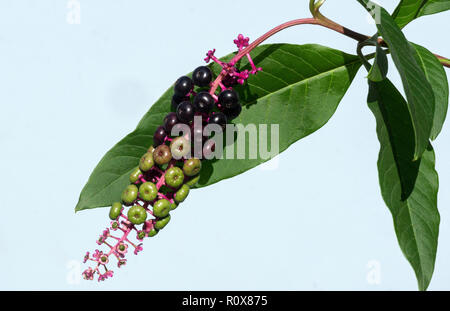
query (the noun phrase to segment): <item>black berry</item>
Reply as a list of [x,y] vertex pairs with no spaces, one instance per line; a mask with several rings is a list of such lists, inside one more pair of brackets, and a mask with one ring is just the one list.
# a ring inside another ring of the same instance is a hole
[[240,114],[242,110],[242,106],[238,103],[237,105],[232,108],[225,108],[222,110],[225,115],[226,115],[228,120],[231,120],[235,118]]
[[215,112],[210,115],[209,124],[217,124],[221,126],[223,128],[225,127],[227,122],[227,118],[225,114],[221,112]]
[[204,66],[200,66],[195,69],[193,73],[192,79],[195,85],[202,87],[209,85],[209,84],[212,80],[212,75],[211,71],[208,67]]
[[168,134],[169,133],[170,133],[174,125],[178,123],[179,122],[177,116],[175,112],[170,112],[164,119],[164,128]]
[[190,123],[193,119],[195,114],[195,110],[193,105],[192,105],[190,101],[185,101],[181,103],[180,103],[177,109],[176,115],[179,120],[184,123]]
[[210,111],[213,107],[215,102],[214,99],[210,93],[206,92],[199,92],[194,98],[193,104],[196,111],[202,113],[208,114]]
[[185,96],[181,96],[173,95],[171,102],[173,108],[176,110],[179,104],[184,101],[188,101],[189,99],[189,97]]
[[175,83],[174,88],[174,92],[178,97],[182,97],[187,96],[187,95],[193,88],[194,85],[193,80],[186,76],[181,76]]
[[218,101],[220,105],[224,108],[228,109],[236,107],[239,103],[239,98],[237,93],[233,90],[226,90],[222,92],[219,95]]
[[153,138],[154,146],[158,146],[162,144],[167,136],[167,133],[163,126],[159,126],[161,127],[158,127],[154,134]]

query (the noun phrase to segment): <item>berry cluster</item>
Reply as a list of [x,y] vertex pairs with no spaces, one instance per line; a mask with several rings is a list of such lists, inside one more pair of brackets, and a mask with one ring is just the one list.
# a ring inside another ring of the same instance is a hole
[[[97,273],[99,282],[113,276],[113,271],[106,268],[110,258],[115,257],[119,268],[126,263],[125,255],[131,246],[135,255],[142,250],[142,243],[133,243],[130,239],[130,234],[134,232],[138,241],[142,241],[145,237],[153,237],[168,224],[171,218],[170,212],[186,199],[192,186],[198,182],[202,165],[201,160],[213,146],[207,142],[198,155],[194,152],[193,143],[204,142],[206,138],[203,134],[204,125],[215,124],[224,128],[229,120],[236,118],[242,110],[238,94],[231,88],[237,83],[242,84],[249,77],[248,70],[239,72],[233,63],[224,63],[214,57],[214,51],[208,51],[206,62],[212,59],[222,67],[220,75],[213,81],[213,75],[209,67],[201,66],[195,69],[191,78],[186,76],[181,77],[174,83],[174,92],[171,104],[175,111],[166,115],[162,125],[156,129],[153,138],[153,144],[141,158],[139,164],[129,176],[130,183],[124,190],[121,196],[121,201],[112,204],[109,214],[111,226],[103,231],[96,244],[108,246],[107,253],[96,249],[92,256],[87,252],[83,262],[91,261],[95,262],[94,268],[90,267],[83,272],[83,278],[92,280]],[[189,135],[171,135],[179,124],[190,128]],[[248,39],[240,35],[235,42],[240,51],[248,45]],[[252,75],[262,69],[256,68],[249,54],[246,54],[252,67]],[[200,127],[194,126],[194,118],[200,118]],[[112,231],[122,233],[121,237],[114,235]],[[221,87],[220,93],[216,90]]]

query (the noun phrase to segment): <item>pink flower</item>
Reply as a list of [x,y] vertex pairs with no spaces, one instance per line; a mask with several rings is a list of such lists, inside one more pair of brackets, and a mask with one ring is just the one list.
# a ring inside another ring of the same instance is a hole
[[85,270],[82,274],[83,278],[86,280],[93,280],[93,279],[95,272],[90,266],[89,268]]
[[122,243],[119,243],[116,247],[117,254],[118,252],[121,257],[123,257],[127,252],[128,245],[125,243],[121,242]]
[[118,260],[117,266],[120,268],[122,266],[126,264],[127,260],[125,259],[122,259]]
[[111,221],[111,230],[115,231],[118,230],[119,226],[119,223],[116,221]]
[[89,259],[89,257],[90,253],[88,252],[87,251],[84,257],[83,263],[86,263]]
[[215,51],[217,50],[215,49],[211,50],[209,50],[206,55],[208,56],[204,59],[207,64],[211,59],[213,59]]
[[100,274],[98,278],[98,282],[103,281],[110,277],[113,277],[113,271],[111,270],[109,270],[104,273],[105,274]]
[[243,48],[248,46],[249,44],[249,38],[247,37],[245,37],[241,34],[239,34],[237,38],[233,41],[237,46],[239,50],[243,49]]
[[92,256],[94,257],[92,258],[96,258],[94,259],[99,260],[100,256],[104,253],[103,252],[98,250],[97,248]]
[[105,253],[103,256],[102,254],[98,260],[99,263],[105,265],[109,262],[109,259],[107,255]]
[[142,243],[138,244],[135,248],[134,253],[136,255],[141,251],[143,250]]
[[106,239],[109,235],[110,233],[108,228],[104,230],[102,234],[102,238],[103,237]]

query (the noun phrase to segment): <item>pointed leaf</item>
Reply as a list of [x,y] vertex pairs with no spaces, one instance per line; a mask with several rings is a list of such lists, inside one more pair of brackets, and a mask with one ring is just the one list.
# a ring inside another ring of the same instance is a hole
[[[257,65],[263,67],[263,71],[251,77],[244,86],[234,88],[239,94],[243,105],[242,114],[233,122],[244,124],[267,124],[269,131],[272,124],[279,124],[279,153],[296,141],[312,133],[324,125],[334,113],[361,64],[358,57],[318,45],[301,45],[275,44],[261,46],[252,51],[252,55]],[[142,119],[135,131],[127,136],[109,151],[100,162],[91,175],[81,194],[76,210],[107,206],[119,199],[122,189],[129,183],[128,177],[132,169],[138,165],[139,159],[151,144],[154,131],[162,122],[164,117],[171,109],[172,88],[169,88]],[[246,171],[270,159],[260,157],[259,153],[256,159],[229,159],[204,161],[199,187],[203,187]],[[241,64],[240,68],[249,68],[246,58]],[[218,66],[212,66],[215,75],[219,72]],[[230,54],[221,60],[229,60],[234,54]],[[270,139],[266,150],[271,150]]]
[[[438,239],[440,217],[437,208],[438,174],[435,170],[435,158],[433,149],[429,144],[421,159],[415,162],[411,162],[410,155],[413,151],[414,138],[411,136],[412,124],[406,103],[402,96],[391,82],[387,79],[380,82],[369,82],[369,94],[368,103],[376,118],[378,138],[381,146],[378,162],[379,181],[383,198],[393,217],[395,230],[399,244],[405,256],[413,268],[417,277],[419,289],[424,290],[428,287],[434,270]],[[397,124],[397,135],[406,135],[402,137],[405,141],[402,145],[393,145],[390,138],[393,124]],[[412,191],[407,199],[402,198],[401,184],[406,182],[413,186]],[[403,173],[404,182],[401,179],[399,173],[399,163],[403,163],[403,171],[410,170],[408,174]],[[395,122],[389,119],[394,117],[396,118]],[[400,129],[403,125],[405,130]],[[405,150],[396,150],[400,148]]]
[[433,91],[422,70],[416,60],[416,51],[406,39],[404,35],[393,19],[385,9],[368,0],[357,0],[373,14],[377,22],[377,26],[379,33],[387,44],[391,53],[394,62],[400,74],[407,99],[408,109],[412,119],[415,135],[415,146],[414,159],[418,160],[427,147],[433,124],[434,112],[434,96]]
[[430,137],[433,141],[439,135],[447,115],[449,94],[449,89],[447,77],[444,68],[436,57],[428,50],[424,47],[413,43],[411,43],[417,52],[416,58],[432,88],[435,100],[435,109],[433,121],[433,125]]
[[401,28],[405,27],[408,23],[417,18],[421,16],[438,13],[450,9],[450,0],[402,0],[394,11],[392,15],[399,27]]

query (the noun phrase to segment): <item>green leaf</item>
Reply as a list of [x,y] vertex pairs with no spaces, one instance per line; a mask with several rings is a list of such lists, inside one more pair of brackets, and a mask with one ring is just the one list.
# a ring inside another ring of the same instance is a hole
[[[380,82],[369,82],[369,94],[368,103],[370,108],[376,117],[378,138],[381,146],[378,162],[379,181],[383,198],[392,215],[396,234],[400,246],[405,256],[413,268],[417,277],[419,289],[424,290],[428,287],[434,270],[438,239],[440,218],[437,208],[438,176],[435,170],[435,159],[434,152],[430,143],[419,161],[412,162],[410,157],[413,152],[414,139],[411,132],[413,125],[408,113],[407,103],[392,83],[387,79]],[[406,182],[414,187],[406,200],[402,197],[401,184]],[[397,137],[395,146],[391,139],[393,131]],[[400,165],[403,171],[402,178],[399,173]]]
[[[372,81],[377,82],[384,80],[386,78],[388,71],[388,63],[387,54],[385,50],[381,46],[378,41],[378,34],[365,41],[358,44],[358,56],[362,59],[363,63],[366,67],[370,67],[367,78]],[[363,46],[375,46],[376,48],[375,58],[372,65],[367,61],[366,56],[363,55],[362,50]]]
[[392,15],[399,27],[401,28],[405,27],[408,23],[417,18],[421,16],[433,14],[441,12],[450,9],[450,0],[402,0],[394,11]]
[[[250,77],[245,85],[234,89],[239,93],[243,107],[242,114],[233,122],[244,124],[267,124],[269,131],[272,124],[279,124],[279,152],[283,151],[296,141],[314,132],[324,125],[334,113],[361,64],[358,57],[318,45],[303,45],[275,44],[258,47],[251,52],[255,63],[263,68],[262,72]],[[171,98],[173,91],[169,88],[142,119],[134,132],[127,136],[107,153],[94,170],[83,190],[76,208],[77,211],[92,208],[106,206],[119,199],[122,189],[129,183],[128,176],[132,169],[138,165],[139,158],[152,143],[152,135],[170,109]],[[268,160],[258,154],[257,159],[218,159],[204,162],[198,187],[203,187],[244,172]],[[244,58],[238,68],[249,68],[248,61]],[[212,65],[213,72],[217,75],[220,69],[217,65]],[[233,53],[221,59],[226,61],[231,60]],[[267,151],[272,148],[269,141]]]
[[372,81],[377,82],[384,80],[386,78],[388,70],[388,61],[386,52],[381,48],[379,44],[377,44],[376,47],[376,53],[375,57],[374,62],[368,74],[367,78]]
[[406,39],[404,35],[393,19],[385,9],[368,0],[357,0],[371,12],[374,13],[379,33],[383,38],[389,48],[393,60],[400,74],[407,99],[408,109],[412,119],[415,135],[415,146],[414,159],[418,160],[427,147],[433,125],[434,111],[434,98],[433,91],[422,70],[416,60],[416,51]]
[[411,43],[417,52],[416,57],[418,63],[421,67],[425,74],[426,78],[430,84],[434,93],[435,103],[435,108],[433,121],[433,125],[430,137],[434,141],[441,131],[443,125],[446,118],[448,107],[449,89],[447,77],[444,68],[434,54],[425,48],[417,44]]
[[448,10],[450,10],[450,0],[427,0],[419,12],[418,17],[442,12]]

